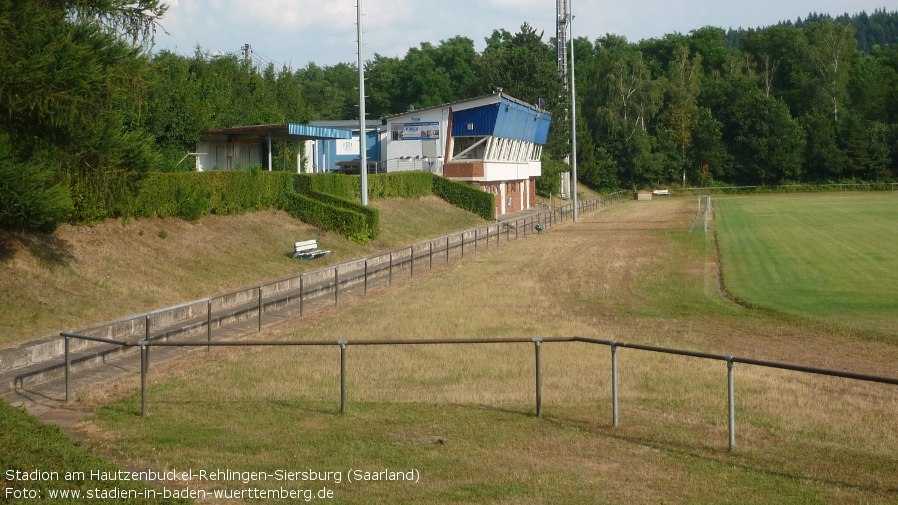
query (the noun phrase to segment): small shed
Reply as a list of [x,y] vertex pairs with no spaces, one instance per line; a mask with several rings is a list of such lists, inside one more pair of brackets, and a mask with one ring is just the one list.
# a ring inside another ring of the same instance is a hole
[[634,199],[640,201],[644,201],[651,200],[653,195],[651,191],[645,190],[641,190],[634,193]]

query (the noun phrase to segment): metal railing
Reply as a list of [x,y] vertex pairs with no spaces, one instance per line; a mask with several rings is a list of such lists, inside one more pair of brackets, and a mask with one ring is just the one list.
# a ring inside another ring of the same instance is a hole
[[[112,343],[140,347],[141,357],[141,417],[148,416],[147,377],[149,370],[149,347],[254,346],[338,346],[340,350],[340,414],[347,413],[347,393],[346,350],[349,346],[441,345],[502,344],[533,343],[535,352],[535,413],[537,417],[542,417],[542,393],[541,344],[551,342],[577,342],[607,346],[611,348],[612,420],[612,426],[619,427],[618,348],[624,348],[727,362],[728,422],[729,450],[734,452],[736,444],[734,364],[739,363],[756,366],[871,382],[898,385],[896,378],[869,375],[733,356],[646,345],[573,336],[568,337],[497,339],[486,338],[476,339],[370,340],[304,341],[277,341],[155,342],[143,340],[135,344],[118,341]],[[63,333],[66,338],[94,338],[70,333]],[[67,358],[66,379],[66,392],[68,401],[69,377]],[[109,338],[99,340],[109,342]]]
[[822,184],[800,184],[765,186],[739,186],[699,187],[683,188],[681,192],[722,193],[768,192],[775,193],[782,193],[806,191],[898,191],[898,183],[877,183],[844,183]]
[[[265,323],[277,319],[304,317],[308,310],[331,305],[339,305],[341,298],[355,294],[366,296],[371,288],[392,285],[396,277],[412,278],[418,272],[456,261],[468,256],[539,232],[537,228],[547,229],[572,219],[574,208],[570,205],[537,212],[525,217],[494,223],[360,259],[288,276],[237,290],[134,316],[88,329],[63,332],[67,363],[74,346],[67,339],[74,338],[85,341],[77,344],[79,350],[95,344],[110,344],[125,347],[122,343],[141,339],[147,341],[165,340],[204,335],[207,342],[212,342],[215,328],[222,329],[241,321],[256,320],[255,330],[260,333]],[[615,202],[615,197],[609,196],[582,201],[578,204],[580,213],[585,213]],[[79,357],[78,366],[84,366]]]

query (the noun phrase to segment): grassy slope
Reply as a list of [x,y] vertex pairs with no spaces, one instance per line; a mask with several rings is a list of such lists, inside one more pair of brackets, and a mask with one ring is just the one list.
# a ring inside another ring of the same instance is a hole
[[[0,447],[4,448],[0,454],[0,485],[4,503],[77,503],[74,499],[50,499],[50,490],[75,491],[85,494],[89,491],[96,493],[109,493],[115,490],[143,492],[149,486],[139,482],[127,481],[90,479],[90,471],[117,473],[118,468],[107,460],[96,455],[60,431],[58,427],[44,424],[22,411],[13,408],[4,402],[0,402]],[[35,481],[7,479],[7,470],[57,472],[58,479]],[[6,496],[6,489],[28,489],[37,492],[38,500],[14,499]],[[143,503],[188,503],[180,500],[146,500],[134,498],[100,501],[106,503],[138,504]],[[66,472],[85,472],[85,478],[67,478]]]
[[[726,453],[726,373],[723,364],[620,350],[622,427],[610,428],[609,349],[575,344],[543,344],[544,420],[533,419],[533,346],[349,347],[348,354],[350,414],[339,417],[339,354],[335,349],[254,350],[151,388],[149,420],[136,419],[140,399],[135,395],[100,410],[92,422],[108,437],[98,443],[118,457],[177,467],[229,467],[245,470],[284,468],[346,471],[350,468],[419,470],[421,483],[333,484],[339,503],[393,502],[398,503],[793,503],[893,502],[898,482],[898,430],[893,429],[898,407],[893,388],[743,366],[737,368],[737,453]],[[692,200],[629,203],[585,218],[576,228],[567,226],[480,255],[341,314],[295,330],[295,339],[346,338],[518,337],[580,335],[648,343],[877,373],[892,373],[898,349],[882,341],[856,341],[844,348],[844,338],[800,321],[747,310],[725,302],[716,292],[711,243],[702,235],[685,233],[695,208]]]
[[724,275],[729,293],[756,306],[821,320],[835,327],[846,327],[853,331],[893,335],[898,324],[898,256],[894,253],[898,238],[898,196],[892,193],[813,195],[765,197],[717,200],[716,206]]
[[[394,248],[484,223],[477,216],[453,207],[434,196],[415,200],[378,200],[371,203],[381,211],[381,238],[363,247],[346,240],[338,234],[324,233],[281,212],[260,212],[235,216],[208,216],[194,222],[171,219],[152,219],[124,222],[113,220],[91,227],[63,227],[51,236],[35,234],[0,234],[0,347],[6,347],[64,330],[82,327],[223,292],[252,283],[367,255],[377,250]],[[318,238],[320,247],[334,251],[327,258],[301,264],[292,258],[292,244],[298,239]]]

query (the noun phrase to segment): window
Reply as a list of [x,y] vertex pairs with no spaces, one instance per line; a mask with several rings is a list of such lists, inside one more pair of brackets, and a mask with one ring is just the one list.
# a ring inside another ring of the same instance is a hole
[[463,160],[483,160],[486,152],[487,142],[490,137],[455,137],[453,141],[453,158]]

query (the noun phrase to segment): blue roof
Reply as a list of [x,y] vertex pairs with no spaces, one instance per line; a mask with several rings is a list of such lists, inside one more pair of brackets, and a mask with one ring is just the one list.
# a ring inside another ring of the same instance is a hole
[[245,126],[207,130],[205,134],[227,135],[234,138],[248,137],[259,138],[270,136],[274,139],[295,141],[300,140],[339,139],[352,139],[352,132],[348,130],[315,126],[304,124],[288,123],[286,124]]
[[294,136],[310,137],[318,139],[347,139],[352,138],[352,132],[348,130],[302,124],[289,123],[289,135]]
[[454,112],[452,122],[452,136],[493,136],[525,141],[543,145],[547,142],[549,128],[551,121],[551,115],[547,112],[528,107],[517,101],[510,100],[503,96],[498,103],[491,104]]

